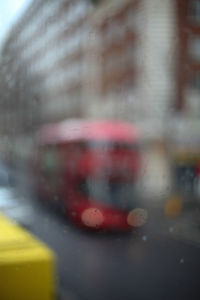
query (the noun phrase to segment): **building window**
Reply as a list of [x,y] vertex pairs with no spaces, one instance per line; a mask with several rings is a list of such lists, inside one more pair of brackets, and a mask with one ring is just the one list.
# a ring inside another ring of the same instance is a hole
[[178,15],[178,29],[179,35],[178,58],[179,56],[177,68],[178,66],[177,91],[176,105],[177,109],[187,109],[190,105],[193,100],[191,95],[186,92],[189,86],[190,91],[200,98],[200,0],[196,1],[192,0],[177,0],[178,7],[177,11]]
[[137,9],[136,1],[130,1],[112,12],[112,14],[105,15],[102,19],[101,23],[99,27],[101,38],[102,43],[101,56],[102,61],[101,70],[101,91],[104,95],[109,94],[116,95],[122,90],[127,90],[132,91],[135,85],[135,71],[137,67],[136,59],[135,54],[137,46]]
[[200,1],[196,0],[194,0],[189,2],[189,10],[188,14],[189,20],[193,22],[193,23],[197,23],[200,24]]
[[198,92],[200,92],[200,72],[195,72],[193,76],[191,78],[190,84],[192,89],[193,89]]
[[190,59],[195,62],[200,63],[200,36],[191,36],[188,44],[188,48]]

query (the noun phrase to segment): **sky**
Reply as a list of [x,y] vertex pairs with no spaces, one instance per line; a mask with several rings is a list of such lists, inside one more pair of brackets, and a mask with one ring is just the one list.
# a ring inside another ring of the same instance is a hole
[[1,45],[6,37],[7,34],[12,25],[23,11],[30,1],[31,0],[0,0],[0,45]]

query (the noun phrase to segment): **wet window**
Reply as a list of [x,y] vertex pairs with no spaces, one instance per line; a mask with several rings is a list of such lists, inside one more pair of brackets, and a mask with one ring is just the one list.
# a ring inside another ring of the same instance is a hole
[[113,300],[166,300],[200,299],[199,279],[200,267],[200,57],[200,0],[59,0],[9,0],[0,2],[0,300]]

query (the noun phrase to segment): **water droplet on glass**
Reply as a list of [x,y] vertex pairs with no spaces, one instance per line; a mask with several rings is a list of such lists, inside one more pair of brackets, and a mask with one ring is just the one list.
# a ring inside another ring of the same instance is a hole
[[184,258],[181,258],[180,261],[181,264],[184,263]]
[[145,236],[142,236],[142,240],[145,241],[147,241],[147,236],[143,235]]

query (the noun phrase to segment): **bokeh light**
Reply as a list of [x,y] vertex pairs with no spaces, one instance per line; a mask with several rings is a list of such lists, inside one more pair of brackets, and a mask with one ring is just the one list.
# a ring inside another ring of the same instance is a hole
[[168,217],[177,217],[180,213],[182,210],[183,205],[182,202],[181,198],[178,196],[173,196],[169,198],[168,199],[165,204],[164,211],[165,215]]
[[102,212],[99,209],[95,208],[89,208],[85,210],[84,211],[81,217],[82,221],[86,226],[96,228],[94,227],[98,227],[103,223],[104,219]]
[[147,210],[142,208],[137,208],[133,209],[133,210],[129,212],[127,219],[127,223],[132,226],[135,227],[139,227],[143,225],[147,222],[148,216]]

